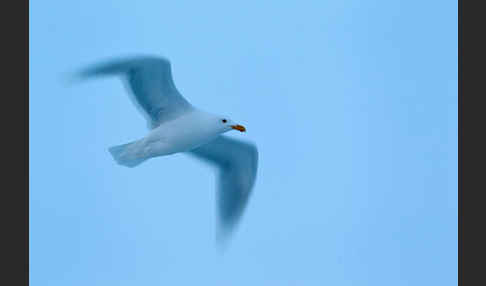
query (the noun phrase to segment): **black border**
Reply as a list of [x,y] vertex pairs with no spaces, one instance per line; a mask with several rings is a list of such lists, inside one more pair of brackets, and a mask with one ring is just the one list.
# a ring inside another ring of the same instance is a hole
[[2,241],[0,285],[29,285],[29,173],[28,162],[29,147],[28,142],[29,132],[28,128],[29,118],[28,106],[29,94],[28,60],[29,56],[29,0],[15,1],[3,2],[1,9],[0,26],[2,38],[0,47],[2,51],[1,55],[2,87],[0,95],[1,101],[0,123],[2,127],[1,142],[2,187],[0,191],[0,219],[1,225],[0,236]]
[[484,151],[486,144],[484,137],[486,120],[484,120],[485,108],[484,99],[486,95],[485,89],[484,70],[486,68],[484,58],[485,49],[484,40],[484,9],[479,8],[479,4],[475,7],[472,3],[482,3],[478,1],[464,1],[458,0],[458,7],[458,133],[458,235],[458,279],[459,285],[486,285],[484,263],[486,237],[484,233],[485,224],[483,219],[486,201],[483,196],[486,189],[484,181],[484,164],[485,160]]
[[462,129],[461,125],[463,122],[462,117],[463,97],[462,99],[464,89],[462,80],[463,76],[463,71],[462,64],[463,58],[461,54],[463,49],[463,38],[464,32],[463,30],[464,26],[462,21],[463,17],[463,1],[458,0],[458,285],[466,285],[465,281],[463,268],[464,264],[463,249],[463,228],[464,224],[462,222],[463,218],[462,211],[463,194],[462,194],[464,182],[461,176],[463,171],[461,169],[463,165],[461,148],[462,146]]

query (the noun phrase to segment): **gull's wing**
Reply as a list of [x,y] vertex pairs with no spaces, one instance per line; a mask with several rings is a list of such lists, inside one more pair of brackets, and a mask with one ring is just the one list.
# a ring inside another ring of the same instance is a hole
[[166,58],[146,57],[139,56],[130,58],[111,60],[86,68],[79,73],[80,78],[87,78],[96,76],[119,75],[125,79],[130,89],[134,96],[136,106],[140,109],[148,121],[151,127],[156,127],[161,123],[177,117],[186,112],[192,108],[191,104],[180,94],[176,88],[172,78],[170,62]]
[[204,145],[190,151],[190,153],[203,160],[211,163],[217,167],[219,171],[217,186],[217,195],[218,213],[221,229],[223,231],[222,235],[229,234],[239,220],[245,208],[255,182],[258,164],[258,152],[255,145],[237,140],[221,135],[216,139]]

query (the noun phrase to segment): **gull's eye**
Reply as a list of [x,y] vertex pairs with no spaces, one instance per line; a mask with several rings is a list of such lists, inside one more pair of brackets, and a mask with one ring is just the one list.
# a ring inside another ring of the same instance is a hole
[[227,123],[227,120],[226,119],[222,119],[223,124],[224,123]]

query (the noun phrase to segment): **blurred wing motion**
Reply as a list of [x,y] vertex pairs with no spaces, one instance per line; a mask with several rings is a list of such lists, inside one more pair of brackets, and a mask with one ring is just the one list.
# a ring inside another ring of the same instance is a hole
[[207,144],[190,151],[190,153],[203,160],[209,162],[218,167],[219,171],[217,185],[217,196],[218,212],[220,224],[221,235],[225,236],[231,233],[242,215],[255,182],[258,164],[258,152],[256,146],[224,136],[221,136]]
[[134,96],[135,104],[146,118],[151,128],[158,126],[161,123],[175,118],[192,109],[191,104],[180,94],[176,88],[172,78],[170,62],[166,59],[162,58],[148,57],[135,57],[131,58],[107,61],[83,70],[78,74],[82,78],[86,78],[98,76],[115,75],[121,75],[128,85]]

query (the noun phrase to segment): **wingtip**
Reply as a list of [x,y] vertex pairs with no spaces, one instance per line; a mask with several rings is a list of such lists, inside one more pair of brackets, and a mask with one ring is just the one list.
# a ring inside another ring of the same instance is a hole
[[79,72],[67,72],[60,75],[60,82],[65,86],[71,86],[78,83],[82,82],[84,78],[83,78]]
[[229,243],[230,245],[232,231],[224,227],[220,226],[217,230],[215,239],[216,245],[216,246],[222,255],[229,247]]

